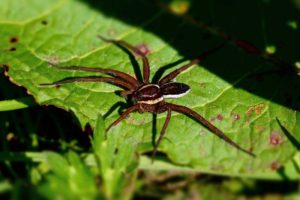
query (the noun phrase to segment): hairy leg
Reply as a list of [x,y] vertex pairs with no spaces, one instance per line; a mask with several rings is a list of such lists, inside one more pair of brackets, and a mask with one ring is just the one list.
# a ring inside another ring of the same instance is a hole
[[225,45],[224,44],[224,43],[216,47],[205,52],[189,63],[173,71],[166,75],[161,79],[160,78],[159,84],[163,84],[169,82],[175,78],[181,73],[189,68],[195,64],[196,64],[203,60],[207,57],[212,54],[218,50]]
[[116,78],[102,77],[71,77],[73,78],[68,78],[64,79],[51,83],[39,84],[42,86],[59,86],[63,84],[78,82],[105,82],[113,84],[119,86],[123,87],[129,90],[134,90],[135,88],[130,84],[122,80]]
[[90,67],[74,66],[53,66],[56,68],[64,70],[69,70],[84,71],[93,72],[97,72],[113,76],[114,77],[124,80],[129,83],[133,86],[136,87],[138,87],[138,82],[135,78],[130,75],[120,71],[111,69],[107,69]]
[[142,52],[137,48],[126,42],[122,40],[117,40],[107,39],[99,35],[98,37],[105,41],[114,43],[122,46],[125,47],[141,57],[143,62],[143,83],[147,84],[148,82],[149,84],[150,69],[149,62],[147,58],[143,52]]
[[204,118],[200,115],[194,111],[187,107],[173,104],[168,103],[168,106],[169,104],[171,110],[174,111],[187,115],[192,117],[204,125],[208,128],[219,137],[221,138],[231,145],[249,155],[253,157],[256,155],[249,151],[244,149],[234,142],[229,138],[220,130]]
[[130,107],[112,123],[110,124],[106,130],[107,133],[112,127],[116,125],[121,121],[126,118],[129,114],[137,110],[138,110],[138,106],[140,105],[136,104]]

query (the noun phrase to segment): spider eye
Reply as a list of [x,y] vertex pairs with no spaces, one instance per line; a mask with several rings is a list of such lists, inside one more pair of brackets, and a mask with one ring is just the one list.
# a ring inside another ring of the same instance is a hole
[[161,90],[164,98],[177,98],[181,97],[185,95],[190,91],[190,87],[188,85],[181,83],[174,82],[170,82],[170,83],[163,84],[161,87]]

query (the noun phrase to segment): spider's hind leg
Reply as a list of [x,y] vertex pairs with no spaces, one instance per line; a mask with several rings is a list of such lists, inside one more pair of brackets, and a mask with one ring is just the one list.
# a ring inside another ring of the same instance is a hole
[[196,112],[187,107],[179,105],[168,103],[169,106],[171,110],[189,116],[193,118],[197,121],[201,123],[209,129],[216,135],[232,146],[241,151],[253,157],[255,157],[255,153],[254,155],[251,151],[249,151],[243,148],[239,145],[233,141],[220,130],[199,114]]

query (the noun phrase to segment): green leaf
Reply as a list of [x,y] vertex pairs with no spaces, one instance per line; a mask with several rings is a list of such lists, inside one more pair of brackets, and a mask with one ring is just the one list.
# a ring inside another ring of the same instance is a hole
[[103,183],[103,190],[106,195],[107,199],[123,199],[123,200],[132,198],[132,192],[134,181],[137,171],[137,166],[136,159],[134,154],[136,147],[136,142],[129,140],[119,143],[118,135],[108,134],[107,139],[105,135],[104,123],[103,118],[99,115],[96,125],[92,142],[93,147],[96,159],[100,173],[98,174],[102,177]]
[[0,111],[10,111],[20,109],[27,108],[36,105],[35,101],[31,98],[33,97],[24,97],[22,98],[11,100],[0,101]]
[[59,154],[52,152],[45,153],[46,157],[46,162],[49,166],[51,173],[46,176],[47,181],[40,186],[39,190],[43,195],[49,199],[63,198],[64,199],[93,199],[99,196],[96,186],[95,180],[93,175],[89,168],[82,162],[80,158],[77,154],[73,152],[69,152],[68,156],[68,160]]
[[[0,4],[0,39],[1,49],[0,62],[9,68],[7,74],[11,81],[26,88],[39,104],[51,104],[74,113],[83,127],[87,122],[94,126],[98,116],[107,113],[116,102],[126,101],[114,93],[121,88],[105,83],[81,83],[67,84],[60,87],[40,87],[41,83],[50,83],[68,77],[96,75],[92,73],[65,71],[54,68],[49,63],[66,66],[75,65],[116,69],[133,75],[134,71],[128,55],[115,45],[99,40],[96,35],[125,40],[134,45],[144,44],[150,51],[148,56],[151,67],[151,76],[163,66],[183,59],[187,60],[165,71],[168,72],[184,64],[201,53],[221,43],[220,39],[214,36],[208,40],[202,29],[185,22],[183,18],[170,16],[147,2],[139,0],[118,2],[115,7],[111,1],[100,1],[50,0],[24,0],[16,1],[2,0]],[[273,70],[274,66],[257,56],[251,55],[234,46],[226,45],[223,49],[208,58],[206,62],[200,64],[178,76],[177,81],[190,85],[192,90],[188,95],[170,102],[186,106],[196,111],[222,130],[233,140],[246,149],[251,149],[258,157],[254,159],[237,150],[214,135],[199,123],[183,115],[174,113],[159,150],[167,155],[170,164],[184,166],[194,170],[205,171],[211,170],[215,173],[228,173],[247,174],[268,172],[276,170],[291,160],[297,151],[286,136],[276,120],[277,118],[285,129],[298,140],[300,139],[297,134],[299,118],[294,110],[300,110],[297,106],[286,103],[291,95],[295,104],[297,95],[293,88],[299,88],[299,77],[279,76],[273,73],[268,74],[260,81],[248,75],[267,70]],[[262,41],[266,33],[261,30],[261,20],[270,21],[266,16],[254,23],[245,23],[252,14],[258,12],[256,2],[250,3],[242,9],[235,9],[237,5],[233,3],[230,8],[222,10],[218,5],[206,5],[202,8],[194,1],[190,12],[194,15],[208,21],[214,21],[222,28],[254,43],[260,47],[268,43],[275,47],[277,52],[291,63],[295,58],[292,53],[280,49],[278,38],[293,38],[297,30],[291,30],[284,22],[285,30],[295,31],[276,35],[274,30],[270,41]],[[110,137],[115,138],[117,144],[124,144],[124,150],[132,143],[138,144],[141,153],[152,149],[153,135],[158,136],[165,118],[165,112],[157,116],[157,128],[153,129],[152,116],[148,113],[134,113],[110,131]],[[230,9],[239,11],[233,16],[239,16],[233,30],[229,30],[231,20],[228,13]],[[281,6],[272,1],[259,3],[272,11]],[[105,120],[107,126],[120,115],[115,109]],[[251,10],[251,14],[243,13],[246,10]],[[119,163],[127,162],[120,157]],[[107,146],[112,142],[108,137]],[[105,166],[110,166],[109,158]],[[215,10],[214,14],[206,12]],[[126,156],[132,152],[125,152]],[[112,155],[111,151],[106,155]]]
[[53,152],[45,152],[46,157],[46,161],[49,166],[58,176],[63,177],[67,177],[66,174],[67,176],[69,172],[68,171],[69,165],[67,161],[64,157],[57,153]]

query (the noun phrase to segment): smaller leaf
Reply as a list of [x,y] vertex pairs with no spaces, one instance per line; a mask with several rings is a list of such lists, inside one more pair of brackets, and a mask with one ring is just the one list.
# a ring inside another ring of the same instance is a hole
[[78,155],[74,152],[70,151],[68,155],[69,160],[70,164],[69,173],[69,178],[68,180],[70,188],[73,194],[78,194],[78,195],[87,197],[89,196],[91,197],[97,193],[96,188],[96,186],[93,175],[89,169],[82,161]]
[[82,199],[94,199],[99,196],[96,186],[94,176],[91,171],[75,152],[69,152],[67,156],[68,160],[62,156],[56,153],[52,152],[46,152],[46,160],[50,167],[53,172],[47,175],[46,178],[47,181],[39,187],[39,191],[46,197],[50,199],[56,199],[60,198],[67,199],[78,199],[78,195]]
[[47,182],[46,183],[39,186],[38,190],[41,195],[46,199],[72,199],[74,196],[68,189],[66,181],[55,175],[51,174],[46,177]]
[[84,165],[80,159],[80,158],[75,152],[71,151],[68,154],[68,159],[70,163],[70,165],[75,167],[76,171],[81,171],[81,172],[85,170],[85,166]]
[[[105,194],[108,199],[130,199],[131,194],[126,188],[127,185],[131,185],[134,179],[130,179],[136,174],[137,164],[134,155],[136,148],[136,144],[132,141],[128,140],[120,142],[118,135],[114,134],[108,134],[106,139],[105,134],[104,123],[103,119],[100,115],[96,122],[96,127],[94,132],[94,136],[92,140],[92,144],[94,149],[95,155],[100,173],[103,180],[103,185]],[[126,175],[127,178],[125,178],[125,173]]]
[[98,149],[100,149],[101,144],[105,139],[105,126],[103,118],[100,115],[97,119],[92,142],[95,153],[96,153]]
[[300,175],[300,152],[299,152],[295,155],[294,160],[295,163],[294,163],[296,166],[299,177]]
[[[108,145],[107,139],[106,141],[105,136],[105,125],[102,116],[98,116],[96,123],[92,141],[91,141],[98,164],[99,169],[102,175],[103,174],[104,174],[107,168],[109,168],[111,160],[111,158],[113,155],[114,148],[112,147],[107,147]],[[113,143],[108,143],[110,144],[112,144]]]
[[57,153],[53,152],[45,152],[46,161],[50,167],[53,172],[57,175],[61,177],[66,178],[67,177],[69,173],[68,172],[69,165],[67,161],[64,157]]
[[6,100],[0,101],[0,111],[9,111],[21,109],[31,107],[37,105],[37,104],[32,97],[23,97],[21,98],[9,100]]

